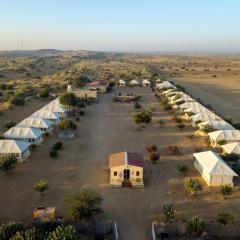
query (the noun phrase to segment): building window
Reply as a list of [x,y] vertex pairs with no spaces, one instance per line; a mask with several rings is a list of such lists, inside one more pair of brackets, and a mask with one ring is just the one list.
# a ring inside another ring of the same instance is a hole
[[138,171],[136,171],[136,176],[139,176],[140,174],[140,172]]
[[117,171],[114,171],[114,176],[117,176]]

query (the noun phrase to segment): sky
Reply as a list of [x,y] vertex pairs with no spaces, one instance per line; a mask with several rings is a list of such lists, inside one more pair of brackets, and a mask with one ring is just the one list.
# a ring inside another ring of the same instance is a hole
[[82,50],[115,51],[123,52],[128,51],[135,52],[186,52],[184,51],[204,52],[208,51],[215,52],[231,52],[240,51],[240,0],[0,0],[0,50],[6,50],[23,49],[27,50],[48,48],[52,48],[64,50]]

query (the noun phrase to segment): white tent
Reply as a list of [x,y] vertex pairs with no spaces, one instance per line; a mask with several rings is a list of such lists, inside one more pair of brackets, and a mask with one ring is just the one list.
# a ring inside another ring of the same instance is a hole
[[29,148],[30,144],[22,141],[10,140],[0,140],[0,153],[1,155],[8,154],[13,154],[17,157],[19,162],[21,162],[29,156],[30,154]]
[[167,81],[163,81],[163,82],[156,85],[156,86],[158,89],[171,88],[176,88],[174,85]]
[[46,105],[42,108],[39,110],[49,111],[51,112],[60,114],[62,116],[66,116],[67,114],[67,110],[64,106],[59,103],[59,98],[56,98],[56,99],[52,101],[48,104]]
[[193,154],[193,155],[195,159],[194,165],[201,175],[206,182],[208,186],[219,186],[227,184],[232,185],[233,185],[233,177],[238,175],[223,161],[219,155],[214,152],[210,151],[204,151],[206,152],[202,152]]
[[28,117],[16,125],[18,127],[28,127],[37,128],[41,130],[41,131],[48,132],[52,132],[53,128],[52,129],[53,122],[49,120],[41,118]]
[[216,146],[218,143],[218,141],[222,141],[223,140],[227,143],[235,142],[236,141],[240,141],[240,131],[238,130],[219,130],[217,131],[213,131],[215,132],[208,133],[210,139],[213,146]]
[[180,105],[179,104],[179,108],[183,110],[183,111],[186,110],[190,109],[191,108],[196,108],[194,109],[199,111],[199,108],[203,107],[201,104],[195,101],[193,102],[186,102]]
[[30,117],[39,118],[41,118],[53,121],[54,123],[58,123],[59,122],[61,117],[60,114],[51,112],[52,111],[49,111],[41,109],[42,110],[39,110],[32,114]]
[[222,148],[224,152],[224,153],[231,154],[235,154],[240,155],[240,142],[233,142],[235,143],[230,143],[222,146]]
[[22,141],[27,142],[34,144],[39,144],[43,141],[42,134],[43,134],[42,131],[39,130],[35,128],[23,127],[13,127],[8,130],[8,131],[4,133],[4,137],[7,139],[13,139]]
[[137,80],[131,80],[130,83],[131,86],[135,86],[139,84]]
[[181,95],[180,98],[179,98],[175,100],[173,99],[171,102],[171,103],[176,104],[178,104],[179,102],[179,104],[184,101],[185,102],[195,102],[195,99],[192,98],[185,94],[183,95]]
[[124,86],[122,87],[126,86],[126,82],[122,79],[120,79],[118,83],[119,83],[119,86]]
[[218,130],[235,130],[235,128],[227,122],[223,120],[219,120],[221,121],[207,121],[199,123],[198,126],[201,131],[202,128],[203,130],[205,126],[211,126],[213,129]]
[[142,82],[142,85],[145,86],[150,86],[150,81],[146,79],[145,78]]

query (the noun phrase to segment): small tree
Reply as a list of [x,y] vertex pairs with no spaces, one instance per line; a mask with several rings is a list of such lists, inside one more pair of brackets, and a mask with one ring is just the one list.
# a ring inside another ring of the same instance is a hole
[[195,196],[198,192],[202,190],[202,188],[198,180],[199,179],[191,178],[185,178],[184,183],[184,185],[186,192],[189,197],[191,197]]
[[169,203],[167,203],[163,205],[163,212],[166,218],[167,222],[173,223],[172,222],[174,221],[175,217],[176,210],[173,208],[173,204]]
[[58,153],[56,149],[51,149],[49,152],[49,156],[52,158],[57,158],[58,157]]
[[59,128],[63,130],[76,130],[77,126],[71,119],[65,119],[61,120],[61,121],[59,125]]
[[203,231],[205,227],[205,222],[201,219],[198,217],[196,216],[192,218],[187,221],[187,229],[188,233],[190,236],[194,236],[195,237],[200,236]]
[[71,107],[75,106],[77,103],[77,99],[74,93],[65,93],[61,95],[60,94],[59,100],[60,104],[61,104],[68,107],[69,111],[71,108]]
[[6,154],[1,156],[0,157],[0,170],[9,175],[15,167],[15,166],[17,162],[17,157],[13,154]]
[[50,92],[49,88],[44,87],[46,88],[41,88],[39,92],[39,96],[43,98],[45,98],[49,97],[49,92]]
[[146,124],[150,123],[152,119],[150,114],[145,112],[139,112],[141,113],[136,113],[134,116],[134,120],[136,124],[142,124],[140,123]]
[[75,220],[83,220],[99,214],[101,210],[99,206],[102,201],[103,200],[101,195],[99,192],[92,189],[86,188],[80,192],[71,196],[69,199],[70,207],[70,213],[71,217]]
[[18,231],[22,231],[24,227],[22,223],[10,222],[0,225],[0,239],[3,240],[8,240],[12,238],[10,237],[13,237]]
[[234,218],[231,214],[227,213],[219,213],[217,217],[217,221],[225,225],[230,224],[234,222]]
[[41,179],[37,181],[34,186],[34,189],[39,192],[42,193],[49,189],[49,186],[47,181],[43,179]]
[[232,186],[228,185],[224,185],[220,186],[220,193],[223,197],[224,198],[225,198],[233,193],[233,189]]

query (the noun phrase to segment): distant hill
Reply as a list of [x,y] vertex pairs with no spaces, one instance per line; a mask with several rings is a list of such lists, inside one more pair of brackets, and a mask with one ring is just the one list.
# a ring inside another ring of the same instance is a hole
[[39,56],[37,57],[43,56],[41,57],[50,56],[54,56],[62,54],[65,51],[61,51],[56,49],[41,49],[37,50],[23,50],[5,51],[0,51],[0,56],[5,57],[11,56],[12,57],[16,57],[33,56]]

